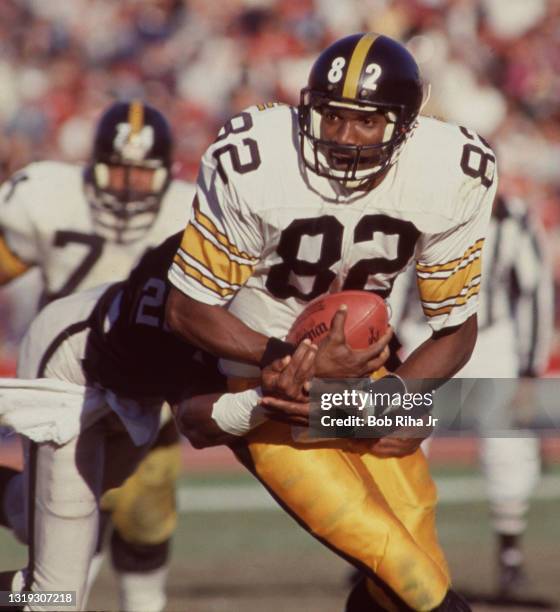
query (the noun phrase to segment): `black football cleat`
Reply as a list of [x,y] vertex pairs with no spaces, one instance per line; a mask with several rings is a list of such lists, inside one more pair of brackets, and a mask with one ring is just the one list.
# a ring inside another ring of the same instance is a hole
[[527,591],[528,582],[523,563],[523,555],[518,548],[508,548],[501,551],[499,557],[498,569],[499,573],[498,578],[498,593],[501,598],[510,599],[523,594]]

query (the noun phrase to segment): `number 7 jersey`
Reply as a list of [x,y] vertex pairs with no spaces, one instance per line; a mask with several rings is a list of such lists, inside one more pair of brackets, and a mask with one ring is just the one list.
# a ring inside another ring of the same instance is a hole
[[308,301],[324,293],[352,289],[369,290],[388,297],[396,277],[414,259],[423,309],[434,331],[460,324],[476,311],[480,281],[481,253],[497,184],[495,157],[486,142],[467,129],[422,117],[396,163],[375,190],[345,192],[335,184],[304,169],[301,159],[296,109],[282,105],[251,108],[228,121],[202,158],[197,187],[197,199],[169,274],[170,282],[185,294],[204,303],[225,305],[250,327],[269,336],[284,337],[296,316]]
[[31,164],[15,174],[0,187],[0,252],[2,267],[8,276],[15,277],[29,267],[36,266],[40,268],[45,292],[43,303],[102,283],[124,279],[147,248],[153,247],[182,228],[187,220],[194,194],[194,187],[182,181],[173,181],[163,198],[160,210],[151,227],[139,239],[126,243],[118,243],[96,234],[84,188],[83,167],[57,162],[45,161]]

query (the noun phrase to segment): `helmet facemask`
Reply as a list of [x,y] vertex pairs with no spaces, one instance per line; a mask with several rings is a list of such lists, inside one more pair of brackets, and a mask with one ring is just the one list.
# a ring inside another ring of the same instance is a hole
[[[301,152],[305,165],[316,174],[336,181],[348,189],[357,190],[368,190],[372,188],[376,179],[395,163],[403,145],[414,127],[416,116],[411,120],[405,121],[406,114],[403,106],[389,105],[382,103],[330,97],[324,94],[306,88],[302,90],[299,109],[299,127]],[[347,109],[362,113],[381,113],[387,122],[381,142],[374,144],[355,145],[326,140],[322,137],[321,126],[324,110],[329,109]]]
[[[92,166],[90,180],[92,188],[89,195],[93,219],[97,233],[115,242],[128,243],[140,239],[151,227],[160,209],[161,201],[170,180],[169,171],[159,160],[144,160],[141,165],[97,162]],[[147,172],[142,181],[138,182],[138,170]],[[117,185],[110,175],[116,172],[119,177]]]

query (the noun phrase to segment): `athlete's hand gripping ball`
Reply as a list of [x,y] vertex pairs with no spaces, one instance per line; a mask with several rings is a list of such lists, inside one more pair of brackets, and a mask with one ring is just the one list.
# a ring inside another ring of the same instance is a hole
[[266,409],[269,418],[295,425],[307,425],[309,413],[308,393],[314,373],[314,368],[317,351],[317,347],[307,339],[301,342],[292,356],[287,356],[274,362],[262,370],[261,385],[263,395],[262,404]]
[[324,378],[350,378],[367,376],[382,367],[389,356],[388,344],[393,332],[388,323],[389,314],[384,300],[374,293],[363,291],[345,291],[319,297],[311,302],[295,321],[287,337],[288,341],[297,343],[303,338],[307,338],[319,346],[315,366],[315,375]]

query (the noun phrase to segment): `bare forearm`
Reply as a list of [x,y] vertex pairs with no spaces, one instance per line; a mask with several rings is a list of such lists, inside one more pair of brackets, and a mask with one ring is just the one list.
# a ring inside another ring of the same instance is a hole
[[230,443],[239,438],[221,430],[212,418],[212,411],[214,403],[219,399],[221,393],[216,393],[193,397],[189,399],[183,400],[172,407],[173,412],[177,426],[181,434],[188,438],[188,439],[195,448],[202,448]]
[[466,364],[470,357],[476,341],[477,332],[476,315],[466,321],[460,328],[448,335],[429,339],[416,349],[396,371],[403,378],[409,380],[434,379],[441,379],[441,383],[455,374]]
[[[234,393],[215,393],[188,397],[171,407],[178,427],[182,434],[186,436],[196,448],[224,444],[231,444],[240,439],[253,429],[270,419],[298,425],[307,425],[309,410],[308,398],[305,394],[314,372],[314,364],[317,351],[309,340],[303,340],[290,359],[277,359],[263,369],[261,376],[262,387]],[[263,387],[266,393],[276,393],[278,397],[263,397]]]
[[176,290],[172,290],[168,300],[166,318],[168,324],[172,331],[181,337],[187,342],[215,355],[257,365],[260,361],[266,346],[268,337],[253,330],[221,306],[209,306],[186,297]]
[[426,378],[451,378],[468,360],[468,355],[455,352],[451,346],[444,342],[446,338],[437,339],[435,340],[430,338],[417,348],[396,371],[403,378],[415,379]]

